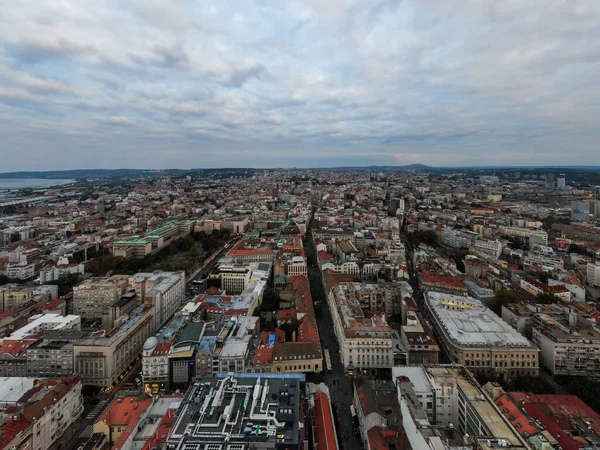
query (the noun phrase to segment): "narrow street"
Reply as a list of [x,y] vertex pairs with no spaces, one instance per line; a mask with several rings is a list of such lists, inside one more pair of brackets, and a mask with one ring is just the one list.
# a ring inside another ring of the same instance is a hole
[[330,311],[327,303],[324,289],[320,274],[312,238],[312,232],[308,231],[305,243],[305,250],[307,255],[309,276],[312,299],[321,303],[321,310],[317,317],[317,321],[322,347],[329,349],[332,363],[332,373],[324,373],[321,377],[322,381],[328,386],[330,391],[333,411],[338,437],[339,448],[347,450],[359,450],[364,448],[358,432],[354,432],[353,420],[350,409],[353,399],[353,387],[351,379],[346,376],[340,357],[337,342],[333,330],[333,323]]

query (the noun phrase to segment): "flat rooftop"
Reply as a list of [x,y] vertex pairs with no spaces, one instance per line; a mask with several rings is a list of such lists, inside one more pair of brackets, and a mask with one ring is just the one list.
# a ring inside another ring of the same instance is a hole
[[531,342],[515,330],[479,301],[472,298],[431,291],[426,293],[426,305],[432,314],[439,331],[456,345],[467,347],[476,347],[481,346],[501,348],[535,348]]
[[300,414],[300,384],[303,378],[296,376],[273,374],[258,376],[254,374],[238,374],[212,378],[202,378],[189,388],[184,397],[178,412],[178,419],[171,431],[168,444],[183,442],[185,449],[203,449],[205,444],[219,444],[224,446],[234,444],[252,444],[260,448],[261,444],[285,448],[298,447]]

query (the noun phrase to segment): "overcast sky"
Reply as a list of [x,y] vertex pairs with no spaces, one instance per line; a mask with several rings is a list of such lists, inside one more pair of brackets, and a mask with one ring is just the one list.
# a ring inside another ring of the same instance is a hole
[[359,0],[187,1],[171,0],[57,1],[6,1],[0,14],[0,171],[88,168],[309,167],[356,165],[509,165],[600,164],[600,0],[423,0],[379,1]]

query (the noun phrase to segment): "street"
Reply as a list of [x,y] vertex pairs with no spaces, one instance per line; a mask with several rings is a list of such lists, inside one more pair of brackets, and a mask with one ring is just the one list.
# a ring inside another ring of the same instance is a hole
[[333,330],[333,323],[330,311],[327,303],[324,289],[317,261],[312,239],[312,233],[308,231],[305,248],[307,254],[309,277],[311,281],[311,293],[313,300],[321,302],[321,311],[317,316],[317,322],[322,348],[329,348],[332,365],[332,373],[324,373],[320,378],[329,388],[331,396],[332,408],[338,436],[339,449],[356,450],[365,448],[358,433],[354,431],[353,420],[350,409],[353,399],[353,387],[351,379],[347,377],[340,359],[338,346]]

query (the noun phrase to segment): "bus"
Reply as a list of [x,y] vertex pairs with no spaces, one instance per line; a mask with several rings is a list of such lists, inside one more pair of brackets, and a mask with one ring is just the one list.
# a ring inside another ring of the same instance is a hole
[[324,349],[325,368],[327,373],[331,373],[332,371],[332,366],[331,361],[330,354],[328,349]]

